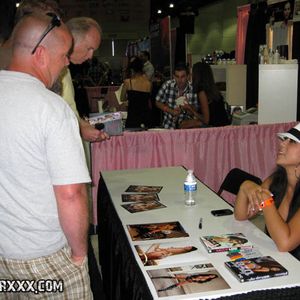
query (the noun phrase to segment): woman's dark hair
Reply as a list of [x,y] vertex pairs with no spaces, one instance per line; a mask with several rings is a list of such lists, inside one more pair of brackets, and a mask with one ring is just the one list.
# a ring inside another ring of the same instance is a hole
[[143,73],[143,67],[144,65],[141,59],[137,57],[135,57],[129,64],[128,68],[130,69],[128,70],[132,70],[135,73]]
[[[273,195],[276,205],[278,208],[283,199],[286,193],[288,182],[286,169],[281,166],[277,166],[276,170],[274,172],[271,176],[272,181],[270,185],[270,190],[274,196]],[[288,220],[292,217],[300,206],[300,180],[298,179],[292,200],[288,217],[287,221]]]
[[219,101],[222,97],[215,83],[211,67],[207,64],[206,63],[198,62],[193,65],[192,72],[192,79],[193,91],[194,93],[198,93],[203,90],[206,94],[209,102]]

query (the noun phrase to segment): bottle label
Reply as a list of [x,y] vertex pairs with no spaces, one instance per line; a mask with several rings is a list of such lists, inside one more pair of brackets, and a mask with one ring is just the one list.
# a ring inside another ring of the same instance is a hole
[[197,184],[195,183],[184,183],[184,191],[187,192],[192,191],[196,191],[197,189]]

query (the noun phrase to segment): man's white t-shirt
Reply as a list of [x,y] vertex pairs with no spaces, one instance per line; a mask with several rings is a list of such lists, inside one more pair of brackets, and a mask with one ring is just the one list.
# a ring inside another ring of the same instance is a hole
[[50,91],[36,78],[24,73],[9,71],[0,71],[0,209],[0,256],[7,258],[20,259],[28,259],[48,255],[62,248],[66,243],[66,239],[59,222],[56,200],[53,189],[53,185],[61,185],[90,182],[90,177],[88,172],[76,117],[68,105],[56,94]]

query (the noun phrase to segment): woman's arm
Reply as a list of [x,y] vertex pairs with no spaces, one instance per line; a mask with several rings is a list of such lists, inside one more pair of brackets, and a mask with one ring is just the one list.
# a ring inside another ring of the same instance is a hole
[[271,237],[275,243],[279,251],[287,252],[285,251],[291,251],[300,245],[300,208],[288,223],[287,223],[280,214],[280,208],[278,209],[273,205],[264,208],[263,209],[264,216],[267,229]]
[[[266,226],[270,236],[275,243],[279,251],[291,251],[300,245],[300,208],[295,214],[289,222],[287,223],[281,214],[282,207],[276,208],[275,204],[262,208]],[[246,181],[242,184],[235,203],[234,212],[235,218],[238,220],[245,220],[255,215],[258,211],[259,204],[271,196],[271,194],[268,189],[270,185],[271,179],[267,178],[261,186],[249,181]]]
[[209,110],[208,99],[206,94],[205,91],[200,91],[198,94],[198,98],[200,106],[200,110],[202,115],[202,122],[207,125],[209,124],[210,115]]
[[201,116],[197,111],[194,106],[190,104],[186,101],[184,101],[184,104],[180,106],[184,110],[191,116],[195,118],[193,119],[199,119],[200,121],[201,117]]
[[271,196],[271,192],[268,190],[271,180],[268,178],[260,185],[248,180],[244,181],[241,185],[235,202],[234,211],[234,215],[237,220],[244,220],[248,219],[252,217],[258,213],[261,196],[265,199]]

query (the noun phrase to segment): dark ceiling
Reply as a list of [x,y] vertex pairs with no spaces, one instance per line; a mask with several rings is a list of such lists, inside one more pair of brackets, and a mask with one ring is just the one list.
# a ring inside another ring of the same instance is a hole
[[[158,9],[162,10],[162,16],[171,15],[178,15],[183,12],[194,12],[196,16],[197,15],[200,8],[211,4],[219,1],[221,0],[167,0],[151,0],[151,14],[153,18],[157,13]],[[169,7],[170,2],[174,4],[174,8],[169,8]]]

